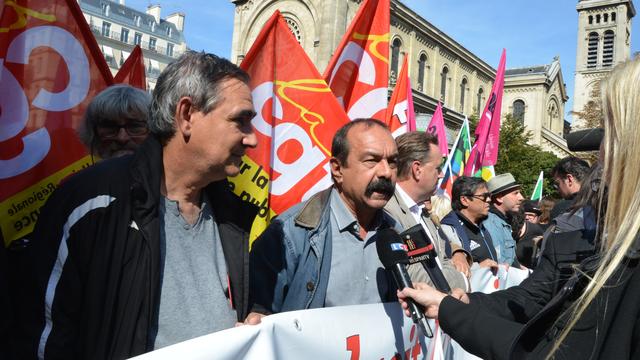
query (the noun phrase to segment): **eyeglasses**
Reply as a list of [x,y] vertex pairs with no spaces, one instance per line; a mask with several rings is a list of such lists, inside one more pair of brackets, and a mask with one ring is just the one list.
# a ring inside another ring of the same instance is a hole
[[100,138],[105,139],[113,138],[117,137],[120,132],[120,129],[124,128],[127,134],[132,137],[137,137],[146,135],[148,132],[148,128],[145,122],[135,121],[123,125],[108,123],[101,124],[97,126],[97,134]]
[[479,195],[473,194],[466,195],[464,196],[475,198],[484,202],[489,202],[489,201],[491,197],[491,193],[487,192],[488,193],[478,194]]

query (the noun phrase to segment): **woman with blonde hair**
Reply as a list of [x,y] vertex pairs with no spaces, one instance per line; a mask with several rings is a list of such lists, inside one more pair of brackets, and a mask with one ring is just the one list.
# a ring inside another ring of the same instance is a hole
[[[547,358],[568,359],[636,359],[640,358],[640,246],[640,130],[637,122],[640,118],[640,58],[619,65],[601,85],[603,114],[605,126],[603,178],[609,190],[600,187],[599,202],[608,204],[605,212],[600,215],[596,238],[597,252],[574,267],[575,271],[554,297],[543,301],[540,310],[530,316],[516,313],[512,319],[507,319],[489,311],[476,298],[458,291],[448,296],[422,284],[416,284],[416,289],[404,289],[398,296],[406,309],[405,299],[409,297],[424,305],[428,316],[439,318],[442,328],[467,350],[484,358],[505,359]],[[511,302],[507,299],[504,306],[512,306]],[[485,331],[492,328],[499,331]],[[526,321],[518,321],[526,316]]]

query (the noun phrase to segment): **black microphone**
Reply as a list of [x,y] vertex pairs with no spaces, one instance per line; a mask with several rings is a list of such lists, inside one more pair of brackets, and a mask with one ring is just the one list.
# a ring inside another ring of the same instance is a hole
[[[376,248],[381,262],[387,271],[391,272],[399,290],[406,287],[413,288],[413,284],[407,272],[406,267],[409,261],[406,250],[407,249],[400,236],[395,230],[386,228],[377,232]],[[429,338],[433,337],[432,331],[424,315],[424,309],[421,305],[417,304],[411,299],[407,297],[407,301],[412,320],[421,330],[424,335]]]
[[451,289],[439,265],[438,256],[434,246],[421,224],[417,224],[401,233],[400,235],[408,249],[407,255],[408,255],[410,264],[421,263],[431,280],[435,288],[442,292],[449,294],[451,293]]

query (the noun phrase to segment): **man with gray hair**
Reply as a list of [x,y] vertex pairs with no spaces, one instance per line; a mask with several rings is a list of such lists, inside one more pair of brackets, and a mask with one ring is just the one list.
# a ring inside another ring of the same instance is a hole
[[27,299],[18,330],[20,358],[126,358],[192,338],[231,327],[245,318],[248,305],[249,251],[249,230],[258,208],[242,201],[231,192],[226,177],[237,175],[245,149],[258,145],[251,121],[255,114],[247,74],[229,61],[210,54],[189,51],[165,69],[158,79],[150,107],[149,136],[133,155],[103,161],[68,179],[52,196],[44,207],[34,233],[33,264],[37,288],[33,290],[34,299]]
[[148,132],[148,117],[150,97],[147,93],[139,89],[123,84],[119,84],[108,87],[93,98],[88,106],[78,131],[78,136],[89,151],[90,155],[106,159],[133,153],[136,148],[146,139]]

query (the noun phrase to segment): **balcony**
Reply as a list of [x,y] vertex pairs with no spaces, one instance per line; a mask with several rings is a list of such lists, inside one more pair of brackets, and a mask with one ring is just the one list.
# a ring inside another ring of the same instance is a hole
[[[134,46],[134,35],[130,33],[126,42],[121,41],[121,34],[118,32],[110,31],[108,35],[103,35],[101,28],[94,25],[90,26],[92,32],[96,38],[103,38],[108,39],[122,43],[128,44]],[[166,56],[173,58],[177,58],[183,53],[174,48],[172,56],[167,55],[167,49],[168,48],[156,45],[153,49],[149,46],[149,42],[145,41],[141,41],[140,45],[142,49],[150,51]]]

